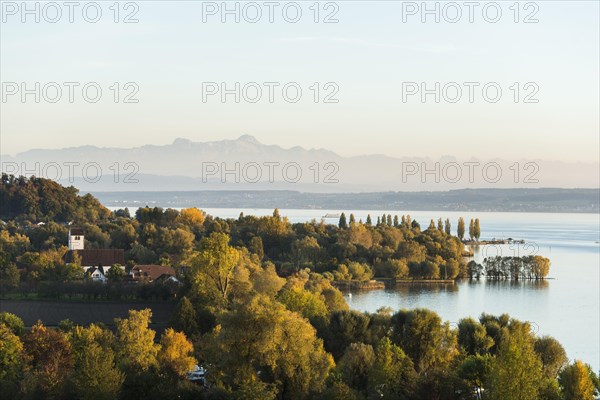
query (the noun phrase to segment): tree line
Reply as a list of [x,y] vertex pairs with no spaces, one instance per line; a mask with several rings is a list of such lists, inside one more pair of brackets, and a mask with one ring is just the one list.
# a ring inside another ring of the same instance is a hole
[[[16,177],[3,174],[0,186],[0,196],[3,200],[0,209],[0,286],[6,290],[23,283],[34,286],[43,281],[67,282],[81,280],[84,276],[76,264],[66,265],[63,260],[66,251],[68,226],[79,226],[85,231],[85,247],[89,249],[112,248],[124,249],[127,270],[136,264],[162,264],[180,268],[186,264],[203,239],[216,232],[229,235],[234,246],[246,248],[265,262],[274,262],[279,274],[286,276],[305,268],[324,274],[330,279],[366,280],[375,277],[398,279],[451,279],[468,276],[464,254],[464,220],[459,218],[457,235],[452,234],[450,220],[431,221],[426,230],[409,215],[381,215],[374,224],[369,214],[365,222],[359,221],[351,213],[349,221],[343,213],[337,226],[316,220],[292,224],[275,209],[272,216],[259,217],[241,215],[237,218],[223,219],[210,216],[195,207],[179,210],[156,207],[140,207],[133,216],[125,209],[111,212],[90,195],[78,196],[76,189],[63,187],[47,179]],[[472,238],[479,239],[479,219],[471,220],[473,227]]]

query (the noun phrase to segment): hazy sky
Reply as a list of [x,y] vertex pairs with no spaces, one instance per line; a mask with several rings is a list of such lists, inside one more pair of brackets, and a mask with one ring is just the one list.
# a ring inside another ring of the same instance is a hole
[[[220,2],[136,2],[134,6],[121,3],[117,24],[110,2],[101,2],[102,15],[97,23],[86,22],[82,14],[83,1],[74,11],[72,24],[65,6],[59,23],[51,23],[57,10],[40,8],[40,23],[31,15],[22,15],[21,2],[3,2],[1,33],[1,78],[3,85],[1,120],[1,153],[12,154],[31,148],[56,148],[88,144],[119,147],[170,143],[179,136],[196,141],[220,140],[250,133],[266,144],[327,148],[344,155],[375,153],[399,156],[535,158],[571,161],[599,161],[599,2],[546,1],[520,3],[518,17],[511,2],[499,2],[502,16],[494,23],[496,9],[480,1],[473,11],[474,22],[469,23],[469,9],[458,1],[462,17],[454,24],[457,10],[440,3],[439,23],[432,14],[422,23],[421,3],[344,1],[320,3],[317,24],[313,2],[298,2],[303,15],[296,24],[283,19],[295,19],[296,6],[280,1],[274,9],[274,22],[269,24],[269,8],[259,1],[262,18],[253,24],[257,9],[240,3],[240,23],[231,15],[221,22]],[[232,93],[222,102],[219,94],[203,98],[203,82],[225,83],[229,89],[257,81],[263,96],[255,103],[248,102],[257,93],[252,85],[237,104]],[[430,93],[422,103],[420,93],[408,97],[407,90],[423,83],[431,90],[440,81],[440,103]],[[82,95],[82,85],[95,81],[103,91],[98,103],[87,102]],[[281,87],[293,81],[303,90],[299,102],[285,101]],[[23,82],[30,90],[40,81],[40,103],[30,93],[22,103],[20,92],[9,96]],[[122,103],[123,99],[135,86],[122,87],[132,81],[140,90],[133,96],[139,103]],[[487,96],[492,101],[497,86],[503,91],[497,103],[485,100],[481,88],[489,82]],[[63,95],[53,104],[55,86],[47,86],[45,96],[41,88],[49,82],[58,82]],[[76,82],[73,103],[68,101],[68,87],[62,82]],[[322,98],[337,89],[337,103],[324,103]],[[277,82],[272,103],[265,82]],[[125,16],[133,12],[138,23],[122,23]],[[473,102],[469,102],[469,89],[463,82],[473,82]],[[114,102],[115,82],[119,82],[119,103]],[[93,20],[96,9],[89,7],[86,16]],[[319,88],[319,102],[314,102],[315,82]],[[463,97],[451,104],[459,87]],[[322,22],[329,14],[337,23]],[[525,104],[526,96],[539,102]],[[537,19],[538,23],[524,23],[524,19]],[[513,101],[518,86],[519,102]]]

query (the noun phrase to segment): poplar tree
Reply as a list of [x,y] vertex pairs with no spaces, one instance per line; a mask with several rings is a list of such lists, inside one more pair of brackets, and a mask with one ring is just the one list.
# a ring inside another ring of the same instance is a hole
[[469,235],[471,242],[475,236],[474,220],[472,219],[470,220],[469,231]]
[[465,223],[463,218],[461,216],[458,221],[457,231],[457,235],[459,238],[459,239],[463,240],[465,233]]
[[476,218],[474,224],[474,236],[477,241],[479,241],[481,231],[480,230],[480,223],[479,218]]

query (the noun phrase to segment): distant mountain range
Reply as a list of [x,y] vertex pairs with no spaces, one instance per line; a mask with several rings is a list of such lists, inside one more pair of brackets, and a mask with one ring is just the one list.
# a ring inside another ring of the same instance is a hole
[[402,191],[443,191],[470,188],[598,188],[600,179],[599,163],[569,163],[541,160],[481,160],[477,159],[459,160],[452,157],[437,159],[406,157],[395,158],[382,155],[370,155],[343,157],[330,150],[295,147],[286,149],[279,146],[262,144],[252,136],[244,135],[235,140],[225,140],[209,142],[194,142],[181,138],[168,145],[147,145],[131,148],[115,148],[84,146],[56,149],[32,149],[13,156],[2,155],[2,171],[15,174],[36,175],[57,180],[64,185],[74,185],[84,192],[127,191],[286,190],[321,193]]

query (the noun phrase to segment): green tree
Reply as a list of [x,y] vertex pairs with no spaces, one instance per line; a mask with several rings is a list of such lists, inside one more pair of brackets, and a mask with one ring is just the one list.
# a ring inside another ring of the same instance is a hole
[[474,355],[470,355],[465,358],[460,365],[457,372],[460,378],[466,381],[467,385],[471,387],[480,397],[484,390],[485,383],[487,382],[490,371],[490,368],[492,360],[492,356],[488,354],[483,355],[478,354]]
[[534,350],[540,357],[542,362],[544,375],[548,378],[555,379],[557,378],[558,374],[568,363],[568,358],[565,350],[561,344],[554,338],[550,336],[542,336],[544,337],[536,338],[534,345]]
[[439,218],[437,222],[437,227],[438,231],[443,232],[444,232],[444,224],[442,218]]
[[252,253],[257,255],[260,261],[264,258],[264,248],[262,240],[260,236],[253,236],[250,241],[248,246],[248,250]]
[[416,387],[417,379],[417,375],[412,362],[401,348],[391,343],[390,338],[384,337],[377,346],[374,364],[369,374],[369,397],[372,398],[398,399],[398,400],[414,398],[414,391]]
[[372,224],[372,222],[370,214],[368,214],[366,220],[366,225],[371,226]]
[[582,361],[578,360],[566,367],[559,375],[559,382],[564,400],[593,400],[598,391],[593,382],[598,379],[597,378],[589,366],[585,364]]
[[23,348],[23,344],[17,335],[5,324],[0,321],[0,392],[7,398],[16,398],[19,390],[19,386],[22,376],[25,364]]
[[345,214],[346,213],[342,212],[339,219],[338,226],[339,228],[344,229],[348,227]]
[[114,353],[111,347],[104,346],[92,338],[83,341],[75,353],[75,361],[74,370],[71,376],[72,389],[78,399],[85,400],[112,400],[117,398],[124,380],[125,376],[116,366]]
[[191,260],[192,267],[191,276],[194,288],[197,293],[204,296],[218,304],[223,304],[227,298],[230,287],[234,269],[238,264],[240,260],[240,254],[238,250],[229,245],[230,238],[227,234],[221,233],[213,233],[207,238],[203,238],[200,245],[201,249]]
[[137,371],[147,371],[149,368],[157,365],[157,356],[160,346],[154,343],[155,332],[148,327],[151,319],[152,313],[150,309],[139,310],[141,311],[130,310],[127,319],[115,319],[115,323],[117,332],[117,338],[116,347],[118,360],[123,369]]
[[118,264],[113,264],[109,269],[106,274],[107,279],[112,282],[119,282],[123,280],[125,278],[126,274],[123,268]]
[[393,339],[412,359],[418,372],[423,373],[435,367],[446,367],[458,353],[456,333],[450,329],[450,324],[442,322],[440,318],[435,312],[425,309],[416,309],[412,310],[402,310],[392,316]]
[[500,343],[497,356],[492,362],[490,374],[488,395],[490,400],[503,400],[507,399],[522,400],[537,400],[543,378],[542,369],[542,363],[539,356],[534,351],[533,339],[530,333],[528,324],[523,324],[510,329],[510,333],[505,333]]
[[458,328],[458,344],[470,355],[480,355],[487,354],[490,348],[494,345],[494,341],[491,337],[487,335],[486,328],[479,322],[471,318],[464,318],[459,321]]
[[291,311],[297,312],[311,321],[315,321],[318,318],[327,318],[328,310],[323,297],[319,295],[302,288],[294,287],[288,287],[290,288],[285,288],[278,294],[278,300],[286,306]]
[[198,317],[195,309],[188,297],[184,296],[179,302],[175,311],[170,325],[177,330],[185,333],[189,337],[193,337],[200,332],[197,319]]
[[18,287],[20,280],[20,275],[15,263],[6,260],[2,260],[3,256],[4,255],[0,254],[0,291],[4,291]]
[[351,226],[355,224],[356,222],[355,217],[353,213],[351,213],[350,216],[349,221],[349,225]]
[[6,325],[15,335],[20,336],[24,333],[25,329],[25,325],[21,318],[11,313],[7,312],[0,312],[0,324]]
[[372,345],[361,343],[352,343],[345,351],[339,362],[338,368],[341,372],[342,378],[349,386],[361,392],[366,393],[368,387],[369,375],[375,361],[375,355]]
[[465,231],[465,223],[463,218],[461,216],[458,221],[457,230],[457,235],[460,240],[462,240],[464,239]]
[[444,226],[444,230],[447,235],[450,235],[451,233],[451,224],[449,219],[447,218],[445,221]]

